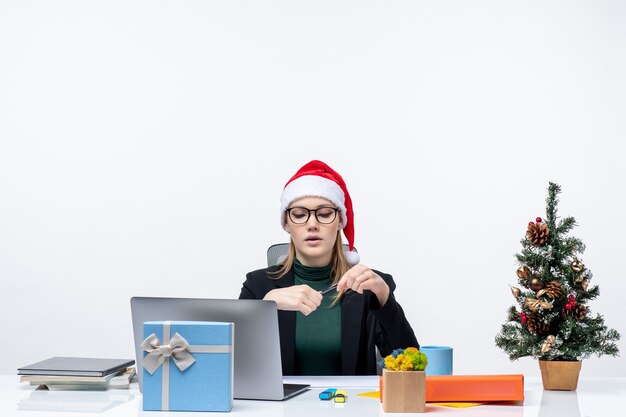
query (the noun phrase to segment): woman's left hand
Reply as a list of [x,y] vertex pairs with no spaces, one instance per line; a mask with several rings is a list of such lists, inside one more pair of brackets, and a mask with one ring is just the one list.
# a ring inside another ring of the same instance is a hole
[[347,271],[339,281],[337,285],[337,291],[340,292],[350,289],[360,294],[362,294],[364,290],[369,290],[377,296],[380,305],[382,308],[388,299],[390,290],[386,282],[377,274],[368,267],[362,264],[357,264]]

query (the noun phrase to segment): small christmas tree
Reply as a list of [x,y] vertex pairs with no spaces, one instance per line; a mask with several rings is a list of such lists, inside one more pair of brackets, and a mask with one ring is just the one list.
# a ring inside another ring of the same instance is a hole
[[496,345],[505,351],[512,361],[525,356],[547,360],[579,360],[594,355],[618,356],[618,348],[615,342],[621,337],[616,330],[607,328],[601,315],[592,316],[588,303],[599,295],[599,286],[589,286],[593,275],[577,257],[584,252],[585,246],[581,240],[566,234],[577,224],[573,216],[558,220],[557,213],[558,195],[561,189],[557,184],[549,183],[545,221],[539,217],[528,225],[526,235],[521,241],[523,249],[516,257],[520,266],[517,270],[518,282],[523,289],[510,286],[518,305],[510,307],[507,321],[495,339]]

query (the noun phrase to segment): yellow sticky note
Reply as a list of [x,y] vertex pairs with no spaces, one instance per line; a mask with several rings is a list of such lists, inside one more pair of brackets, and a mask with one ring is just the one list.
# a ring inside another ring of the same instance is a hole
[[361,397],[373,398],[380,399],[380,392],[378,391],[374,391],[372,392],[366,392],[358,394],[357,395]]
[[[457,408],[466,408],[483,405],[489,402],[428,402],[429,405],[448,407]],[[357,396],[368,398],[380,399],[380,391],[372,391],[370,392],[365,392],[357,394]]]

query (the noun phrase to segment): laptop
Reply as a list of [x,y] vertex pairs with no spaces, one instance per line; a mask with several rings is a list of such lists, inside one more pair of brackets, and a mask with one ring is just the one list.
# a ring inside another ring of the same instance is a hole
[[307,384],[283,384],[282,368],[279,335],[277,306],[273,301],[226,299],[174,298],[146,297],[131,297],[131,308],[136,356],[140,390],[142,390],[143,373],[142,368],[143,353],[141,347],[143,339],[143,323],[147,321],[204,321],[233,322],[235,331],[234,344],[234,398],[254,400],[284,400],[304,392],[311,387]]

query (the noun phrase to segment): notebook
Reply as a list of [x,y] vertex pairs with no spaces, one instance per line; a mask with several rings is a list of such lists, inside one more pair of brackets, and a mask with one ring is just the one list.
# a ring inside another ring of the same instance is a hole
[[54,357],[26,366],[18,368],[18,375],[50,375],[73,376],[90,376],[99,377],[114,373],[133,365],[135,361],[131,359],[117,359],[95,358],[71,357]]
[[141,390],[143,377],[142,364],[143,353],[141,347],[143,339],[143,323],[147,321],[183,320],[230,322],[235,323],[234,352],[234,398],[239,399],[266,400],[283,400],[304,392],[311,387],[307,384],[283,384],[277,306],[273,301],[226,299],[171,298],[146,297],[132,297],[131,308],[138,375]]

